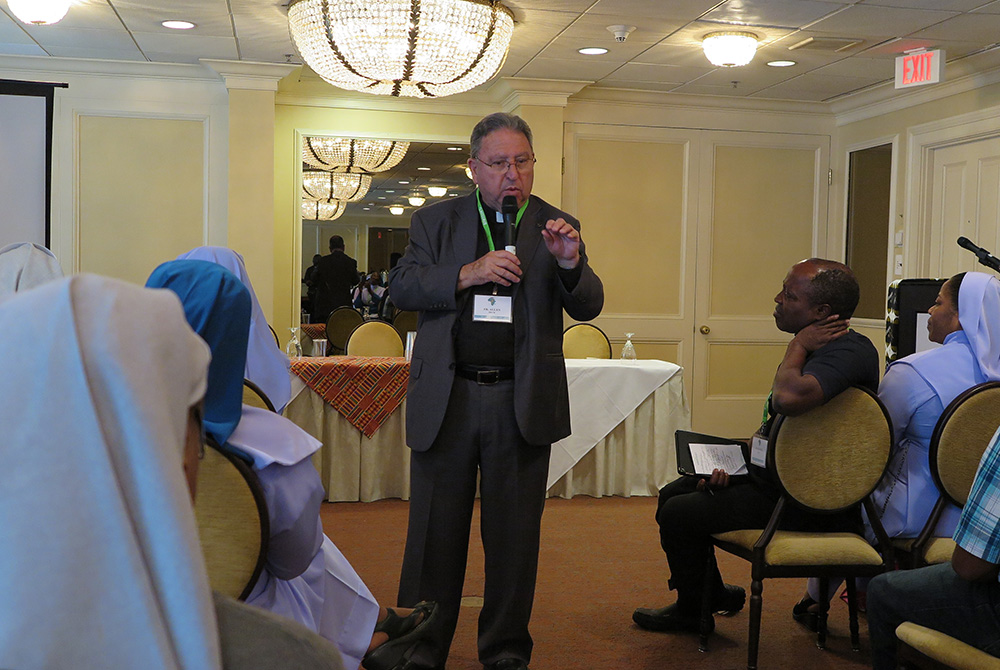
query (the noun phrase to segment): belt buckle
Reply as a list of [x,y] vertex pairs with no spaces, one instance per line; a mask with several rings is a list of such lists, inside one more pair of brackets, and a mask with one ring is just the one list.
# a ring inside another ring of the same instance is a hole
[[476,383],[480,385],[496,385],[500,380],[500,370],[480,370],[476,372]]

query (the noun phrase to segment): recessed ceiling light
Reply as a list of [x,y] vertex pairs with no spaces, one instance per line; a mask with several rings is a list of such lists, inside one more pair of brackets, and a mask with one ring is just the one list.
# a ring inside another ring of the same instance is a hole
[[429,171],[432,169],[428,167],[417,167],[416,169],[419,171]]
[[409,204],[413,206],[418,207],[422,206],[425,202],[425,198],[418,196],[410,196],[408,199]]
[[441,197],[447,194],[447,188],[440,186],[429,186],[427,189],[429,195],[433,197]]
[[798,64],[794,61],[788,60],[775,60],[767,63],[768,66],[775,67],[789,67]]
[[386,193],[395,193],[395,190],[385,190]]
[[455,146],[456,147],[447,147],[447,150],[450,151],[462,151],[463,149],[463,147],[459,147]]
[[369,207],[363,207],[363,210],[366,211],[370,211],[371,208]]
[[180,20],[166,20],[161,22],[161,25],[166,28],[178,30],[188,30],[196,27],[196,24],[188,21]]
[[599,47],[586,47],[578,50],[579,53],[583,55],[602,55],[608,53],[608,49]]
[[401,180],[397,182],[402,185],[406,185],[410,184],[410,181],[408,180]]
[[397,216],[402,215],[404,211],[404,207],[399,205],[394,205],[389,208],[390,213]]
[[460,194],[456,193],[449,193],[449,197],[456,197]]
[[387,198],[384,196],[377,196],[377,199],[381,200],[385,200]]

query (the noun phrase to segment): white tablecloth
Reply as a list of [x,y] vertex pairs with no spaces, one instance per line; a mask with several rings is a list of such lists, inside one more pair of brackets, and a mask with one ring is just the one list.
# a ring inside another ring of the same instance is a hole
[[[673,436],[676,429],[690,429],[690,412],[685,398],[681,367],[661,361],[571,360],[566,361],[573,435],[553,445],[550,462],[549,495],[568,498],[574,495],[655,495],[660,487],[677,476]],[[330,501],[370,501],[382,498],[409,498],[409,450],[405,445],[405,401],[369,440],[297,377],[293,377],[293,397],[284,414],[325,445],[313,457]]]

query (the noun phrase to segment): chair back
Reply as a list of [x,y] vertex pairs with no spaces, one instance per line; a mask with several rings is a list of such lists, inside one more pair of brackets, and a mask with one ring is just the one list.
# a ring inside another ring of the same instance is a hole
[[587,358],[610,359],[612,355],[611,343],[605,333],[598,327],[588,323],[578,323],[570,326],[563,331],[563,352],[564,358],[583,359]]
[[939,490],[950,503],[963,507],[967,499],[981,458],[1000,422],[1000,382],[988,382],[968,389],[953,400],[944,411],[938,421],[932,436],[929,448],[931,474]]
[[865,388],[851,387],[822,405],[796,417],[778,416],[771,430],[767,457],[784,493],[801,506],[817,512],[834,512],[846,509],[861,502],[874,490],[887,466],[893,441],[891,425],[886,410],[875,394]]
[[244,379],[243,384],[243,395],[242,402],[244,404],[274,412],[275,410],[274,406],[265,393],[258,386],[248,379]]
[[401,340],[405,342],[408,332],[416,332],[418,323],[419,312],[415,311],[398,311],[393,318],[392,324],[399,335]]
[[326,338],[328,342],[328,355],[341,355],[345,353],[348,338],[356,327],[364,322],[363,316],[351,306],[342,306],[332,311],[326,323]]
[[282,348],[281,347],[279,339],[277,334],[273,327],[269,324],[268,323],[268,327],[272,335],[276,345],[280,350]]
[[348,339],[346,350],[348,356],[371,356],[402,357],[404,353],[403,343],[398,333],[391,325],[381,321],[369,321],[361,324],[352,331]]
[[209,444],[199,465],[195,511],[201,544],[212,589],[229,596],[243,600],[249,595],[263,568],[269,535],[268,513],[262,489],[256,475],[244,460]]

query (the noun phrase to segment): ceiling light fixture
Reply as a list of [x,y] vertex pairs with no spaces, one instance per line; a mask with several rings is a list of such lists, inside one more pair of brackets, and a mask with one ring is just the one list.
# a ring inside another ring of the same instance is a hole
[[585,55],[602,55],[608,53],[608,49],[599,47],[588,47],[584,48],[578,49],[578,53]]
[[321,220],[328,221],[337,219],[346,211],[346,202],[334,199],[330,200],[310,200],[304,199],[302,202],[302,218],[308,220]]
[[372,180],[371,176],[363,174],[352,174],[338,173],[316,170],[305,170],[302,175],[303,197],[312,200],[322,200],[335,199],[353,202],[361,200],[369,190]]
[[788,67],[796,65],[796,61],[786,60],[775,60],[767,63],[768,66],[773,67]]
[[447,188],[440,186],[430,186],[427,188],[428,194],[432,197],[444,197],[447,193]]
[[740,31],[720,31],[710,33],[704,37],[702,44],[705,55],[712,64],[721,67],[734,67],[747,65],[753,59],[758,45],[758,37],[755,33]]
[[397,182],[401,185],[406,185],[410,184],[410,181],[408,180],[400,180]]
[[289,29],[298,51],[306,63],[324,80],[337,87],[376,94],[425,98],[446,96],[471,89],[491,79],[501,69],[507,54],[514,25],[512,12],[497,0],[385,0],[378,2],[359,2],[355,0],[292,0],[288,7]]
[[410,143],[389,140],[359,139],[328,137],[306,137],[303,141],[302,159],[307,164],[318,168],[340,172],[363,173],[375,173],[389,170],[403,160]]
[[390,213],[397,216],[402,215],[404,211],[404,207],[400,205],[394,205],[389,207]]
[[449,151],[462,151],[464,147],[454,146],[452,147],[447,147],[448,152]]
[[474,181],[474,178],[471,169],[467,164],[464,168],[466,176],[471,180]]
[[425,202],[425,198],[418,196],[408,196],[408,201],[411,206],[417,207],[421,207]]
[[416,169],[419,171],[429,171],[432,169],[429,167],[417,167]]
[[36,25],[49,25],[59,22],[67,13],[72,0],[8,0],[8,7],[15,16],[25,24]]
[[186,30],[195,28],[196,24],[189,21],[181,20],[166,20],[161,22],[161,26],[171,29],[178,30]]

